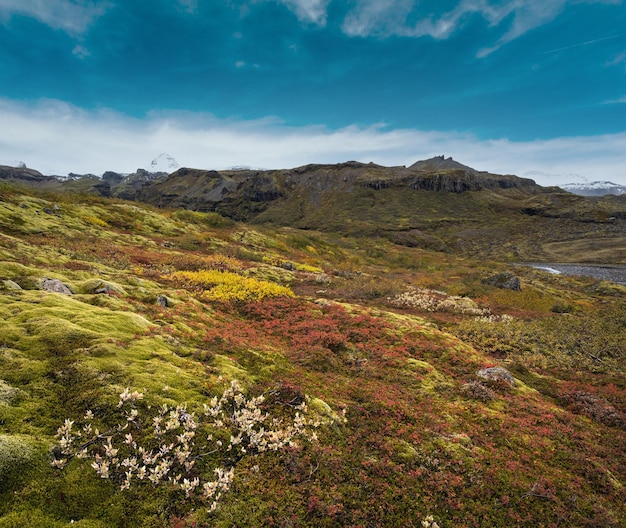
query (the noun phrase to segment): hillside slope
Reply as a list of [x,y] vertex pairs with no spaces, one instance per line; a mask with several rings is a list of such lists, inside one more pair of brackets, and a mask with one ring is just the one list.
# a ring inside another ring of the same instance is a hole
[[[216,211],[233,219],[266,225],[285,226],[368,237],[381,236],[398,244],[515,261],[552,260],[558,259],[569,262],[626,263],[626,203],[610,199],[592,200],[567,193],[557,188],[544,188],[527,179],[479,172],[451,160],[435,158],[409,167],[388,167],[352,162],[334,165],[310,165],[290,170],[270,171],[207,171],[184,169],[147,185],[137,194],[137,199],[162,207],[181,207],[203,211]],[[554,243],[570,244],[571,252],[554,251]]]
[[238,223],[211,212],[160,210],[141,204],[79,195],[48,193],[2,183],[0,193],[0,526],[82,527],[283,526],[464,526],[625,526],[626,444],[625,326],[626,287],[587,278],[571,278],[389,242],[385,239]]
[[59,181],[45,177],[35,177],[25,169],[0,170],[0,178],[67,193],[88,193],[145,202],[163,208],[182,208],[207,212],[217,212],[234,220],[257,224],[297,228],[366,237],[383,237],[397,244],[510,261],[551,261],[626,264],[626,202],[619,197],[610,196],[600,199],[576,196],[556,188],[543,188],[528,179],[477,171],[454,160],[442,156],[418,162],[409,167],[390,167],[352,162],[330,165],[313,165],[281,170],[241,170],[215,171],[183,168],[169,175],[139,170],[129,176],[106,172],[102,179],[88,175]]

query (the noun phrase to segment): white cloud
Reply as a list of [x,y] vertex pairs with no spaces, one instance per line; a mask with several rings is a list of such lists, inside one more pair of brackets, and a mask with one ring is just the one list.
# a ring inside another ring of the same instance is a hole
[[605,104],[621,104],[626,103],[626,95],[625,95],[621,97],[620,98],[608,100],[603,103]]
[[[567,0],[458,0],[456,7],[446,12],[440,13],[424,12],[418,0],[357,0],[356,4],[343,21],[343,29],[346,34],[359,37],[378,36],[431,37],[437,39],[446,39],[459,29],[472,17],[480,17],[493,27],[503,26],[503,34],[494,44],[478,51],[477,56],[484,57],[494,52],[503,45],[516,39],[530,31],[555,19],[567,7]],[[579,3],[604,3],[619,4],[622,0],[579,0]],[[417,22],[408,22],[417,17]]]
[[54,29],[60,29],[72,35],[80,35],[86,32],[90,25],[110,7],[109,1],[70,0],[0,0],[0,19],[7,19],[16,14],[34,18]]
[[[355,36],[368,36],[372,34],[387,35],[396,35],[414,37],[428,36],[438,39],[447,38],[456,31],[473,15],[480,16],[493,26],[497,26],[510,15],[514,15],[513,25],[509,33],[521,34],[539,19],[547,20],[555,10],[559,12],[566,0],[510,0],[495,3],[490,0],[461,0],[454,9],[440,14],[421,12],[419,4],[414,0],[359,0],[355,8],[345,19],[343,27],[346,33]],[[416,23],[410,24],[406,21],[414,11],[419,18]]]
[[198,8],[198,0],[178,0],[178,2],[187,12],[191,14],[195,14],[197,12]]
[[619,54],[612,60],[606,65],[608,66],[613,66],[626,65],[626,51]]
[[279,2],[283,4],[293,12],[300,21],[314,24],[325,27],[327,19],[327,7],[331,0],[279,0]]
[[82,59],[87,57],[91,55],[90,51],[88,49],[81,45],[77,45],[73,48],[72,52],[73,54]]
[[382,124],[368,127],[350,126],[333,131],[323,126],[291,127],[273,118],[256,121],[222,120],[209,115],[186,113],[154,113],[143,119],[134,119],[109,111],[88,112],[58,101],[44,100],[33,106],[0,98],[0,164],[22,159],[28,166],[47,174],[88,173],[100,174],[107,170],[126,172],[148,167],[151,160],[160,152],[168,152],[183,166],[210,169],[221,169],[239,165],[272,168],[289,168],[311,163],[334,163],[352,160],[388,165],[409,165],[418,160],[444,154],[480,170],[521,175],[531,173],[551,175],[537,177],[538,184],[553,185],[567,183],[573,173],[590,180],[609,180],[626,185],[626,133],[600,136],[563,138],[515,143],[506,139],[482,140],[469,134],[411,129],[389,129]]

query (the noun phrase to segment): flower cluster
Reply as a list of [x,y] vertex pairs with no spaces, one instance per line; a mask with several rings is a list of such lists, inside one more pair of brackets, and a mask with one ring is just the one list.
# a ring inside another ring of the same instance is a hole
[[425,528],[439,528],[439,526],[432,515],[429,515],[423,519],[421,523],[422,527]]
[[89,459],[92,467],[101,478],[114,480],[123,491],[135,484],[148,483],[155,485],[166,483],[182,491],[187,498],[198,498],[209,505],[209,512],[216,509],[223,494],[228,491],[233,481],[236,463],[244,457],[296,446],[298,438],[313,441],[318,438],[313,430],[321,424],[306,417],[307,408],[306,401],[290,408],[293,415],[287,420],[269,414],[263,407],[266,399],[264,395],[247,399],[237,381],[232,381],[219,398],[215,397],[197,413],[189,411],[185,405],[171,406],[164,404],[144,418],[135,404],[143,398],[143,394],[125,389],[120,395],[117,408],[121,414],[118,424],[105,430],[98,426],[93,412],[88,409],[80,426],[67,418],[58,430],[59,444],[53,466],[62,469],[72,457]]
[[514,317],[507,314],[503,314],[499,315],[492,314],[490,315],[483,316],[475,318],[478,323],[509,323],[514,321],[515,319]]
[[461,315],[484,316],[490,314],[489,310],[478,307],[474,301],[468,297],[456,296],[451,296],[442,291],[427,289],[413,288],[398,295],[389,302],[395,306],[416,308],[430,312],[447,312]]

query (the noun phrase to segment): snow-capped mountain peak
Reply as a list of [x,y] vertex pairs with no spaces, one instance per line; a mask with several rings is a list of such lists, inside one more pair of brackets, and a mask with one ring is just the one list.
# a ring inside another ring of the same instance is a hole
[[626,194],[626,186],[607,181],[596,181],[592,182],[579,182],[562,185],[560,187],[565,190],[574,194],[577,194],[585,196],[600,196],[609,194],[618,195]]
[[151,161],[149,170],[152,172],[162,172],[171,173],[179,169],[181,167],[176,160],[170,155],[166,153],[161,153],[155,158]]

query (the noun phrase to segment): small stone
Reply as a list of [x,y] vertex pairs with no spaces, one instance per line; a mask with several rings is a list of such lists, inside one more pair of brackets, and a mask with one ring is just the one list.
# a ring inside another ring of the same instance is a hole
[[23,289],[21,286],[15,282],[11,280],[3,280],[2,283],[5,290],[19,291]]
[[158,304],[164,308],[167,308],[172,306],[172,301],[165,295],[159,295],[157,298],[157,304]]

